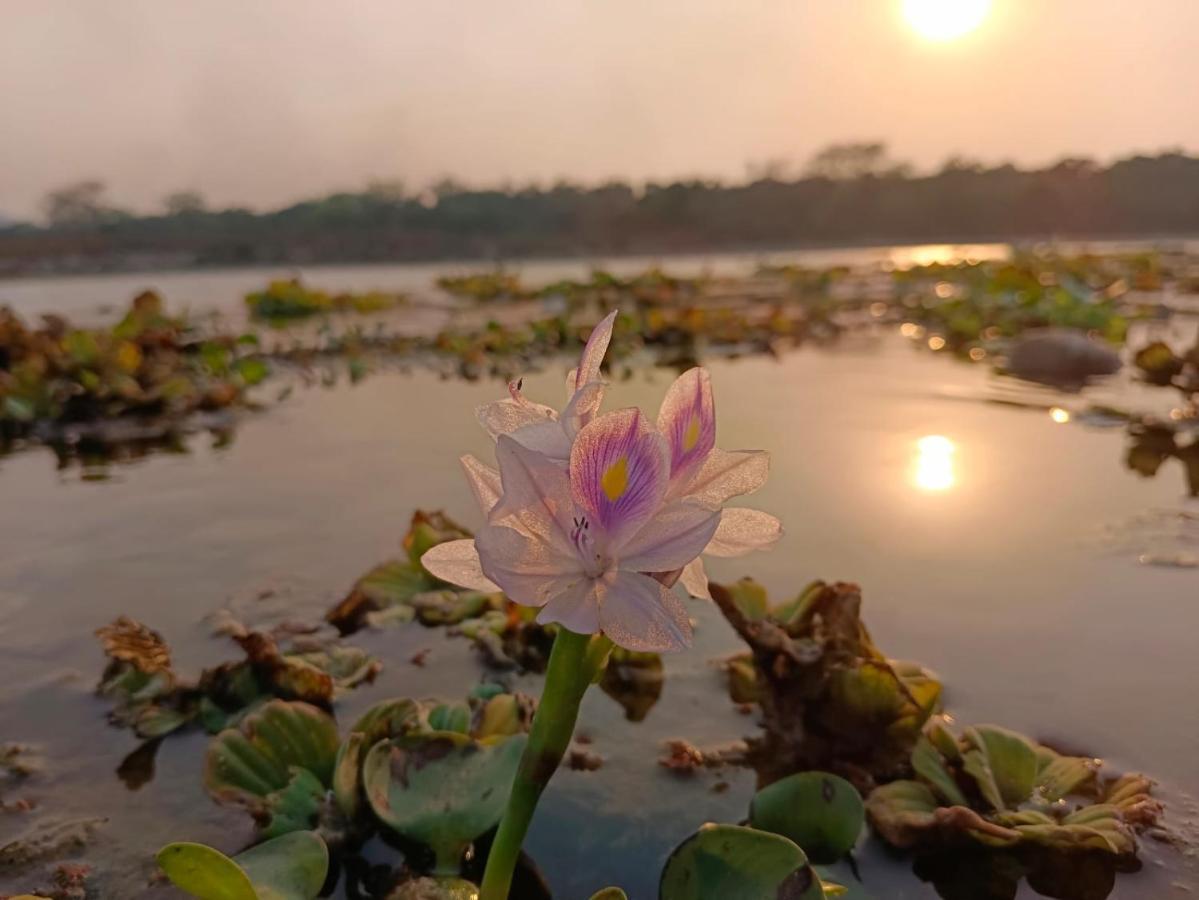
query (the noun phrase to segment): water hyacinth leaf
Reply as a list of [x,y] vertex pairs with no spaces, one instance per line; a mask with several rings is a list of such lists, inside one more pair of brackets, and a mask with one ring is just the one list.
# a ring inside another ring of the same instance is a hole
[[292,832],[309,830],[315,823],[325,799],[326,788],[317,777],[306,769],[291,767],[291,778],[286,787],[265,797],[266,812],[269,818],[261,833],[266,837],[275,837]]
[[368,749],[384,737],[397,736],[420,727],[420,706],[409,698],[382,700],[368,709],[353,725],[351,732],[364,734]]
[[306,703],[272,700],[244,718],[237,728],[224,730],[210,742],[205,760],[204,782],[206,790],[219,802],[245,806],[257,817],[269,817],[268,796],[287,787],[293,778],[293,768],[310,772],[323,785],[330,784],[339,743],[336,724],[330,715]]
[[808,862],[804,852],[793,842],[781,836],[741,826],[706,824],[681,844],[670,856],[663,871],[659,888],[659,900],[727,900],[734,897],[744,900],[777,900],[780,896],[797,900],[819,900],[824,896],[820,880]]
[[482,742],[494,742],[524,731],[525,714],[517,697],[513,694],[499,693],[487,699],[479,716],[478,722],[473,731],[475,738]]
[[328,875],[329,861],[328,849],[318,834],[308,831],[298,831],[278,837],[258,845],[238,855],[234,860],[245,872],[254,886],[260,900],[310,900],[317,897]]
[[360,732],[352,732],[339,747],[333,773],[332,786],[335,802],[344,816],[351,821],[357,818],[362,809],[361,792],[361,767],[368,745],[366,735]]
[[887,843],[898,848],[910,848],[919,842],[924,834],[937,827],[937,799],[929,787],[918,781],[896,781],[876,788],[866,801],[866,810],[872,826]]
[[628,900],[627,894],[620,887],[609,887],[600,890],[591,896],[590,900]]
[[1047,748],[1042,747],[1037,750],[1038,760],[1038,772],[1036,778],[1036,792],[1044,801],[1055,802],[1076,791],[1093,778],[1098,766],[1095,760],[1086,758],[1063,756]]
[[173,884],[188,894],[201,900],[260,900],[249,877],[238,864],[221,852],[202,844],[187,842],[178,842],[162,847],[157,856],[157,863]]
[[819,862],[833,862],[848,853],[856,843],[865,821],[864,805],[858,791],[843,778],[825,772],[805,772],[786,777],[760,790],[753,798],[750,809],[750,823],[754,828],[787,837],[801,847],[809,857]]
[[951,804],[960,805],[967,805],[967,800],[947,767],[941,754],[927,736],[922,736],[917,742],[911,757],[911,764],[916,773],[933,787],[941,799]]
[[963,735],[965,749],[963,755],[963,768],[975,781],[982,795],[994,810],[1014,809],[1030,797],[1036,784],[1039,767],[1036,750],[1024,736],[1012,731],[995,726],[979,726],[966,729]]
[[436,857],[438,874],[449,874],[455,871],[466,846],[500,821],[527,736],[519,734],[498,743],[485,744],[451,732],[432,735],[416,735],[377,742],[368,753],[363,768],[363,781],[368,800],[377,817],[400,835],[431,847]]
[[470,709],[465,704],[458,703],[454,704],[440,704],[428,713],[428,725],[434,731],[468,734],[470,730],[471,718]]

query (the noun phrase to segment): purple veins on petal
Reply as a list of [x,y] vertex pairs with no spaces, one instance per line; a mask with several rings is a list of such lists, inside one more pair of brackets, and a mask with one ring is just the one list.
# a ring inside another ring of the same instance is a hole
[[676,482],[690,477],[702,466],[715,445],[715,410],[709,375],[706,370],[696,367],[682,374],[670,387],[659,411],[658,428],[669,444],[671,456],[671,479]]
[[667,450],[663,441],[637,409],[624,409],[598,417],[580,431],[572,449],[570,464],[571,491],[576,504],[587,513],[593,527],[601,528],[609,550],[615,550],[642,527],[659,508],[668,480]]

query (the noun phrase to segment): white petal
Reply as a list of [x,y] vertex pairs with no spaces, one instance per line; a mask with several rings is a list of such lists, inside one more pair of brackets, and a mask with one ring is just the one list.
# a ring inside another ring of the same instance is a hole
[[733,497],[754,492],[765,483],[769,470],[769,454],[764,451],[725,451],[714,447],[694,478],[682,491],[684,497],[714,508],[719,507]]
[[564,557],[544,542],[507,527],[488,525],[480,530],[475,541],[483,574],[496,584],[515,602],[523,605],[540,607],[579,579],[581,570],[575,557]]
[[500,588],[484,575],[474,539],[463,539],[442,543],[431,548],[421,557],[421,565],[434,576],[444,581],[470,589],[488,592],[497,592]]
[[570,536],[575,512],[568,474],[564,466],[523,446],[510,435],[501,435],[497,441],[496,454],[501,476],[502,495],[488,517],[492,525],[508,524],[554,547],[561,553],[572,554],[576,552]]
[[494,438],[510,433],[521,427],[556,420],[558,414],[551,408],[522,398],[520,401],[508,398],[483,405],[476,409],[476,417],[485,430]]
[[569,458],[572,443],[560,421],[553,421],[543,421],[521,427],[510,433],[510,437],[528,449],[535,451],[548,457],[565,463]]
[[712,599],[709,587],[709,581],[701,558],[697,558],[683,568],[680,578],[681,583],[691,596],[704,599]]
[[597,415],[603,400],[606,386],[603,382],[595,381],[580,388],[573,395],[561,415],[562,430],[572,442],[580,429],[590,422]]
[[692,631],[686,609],[680,599],[656,580],[640,573],[619,571],[611,584],[601,588],[599,617],[602,630],[615,644],[630,650],[648,652],[671,652],[687,648],[691,645]]
[[592,382],[600,380],[601,365],[609,345],[617,312],[614,310],[601,321],[592,331],[581,355],[575,379],[575,391]]
[[477,502],[485,516],[489,514],[498,501],[502,490],[499,471],[482,462],[472,455],[468,454],[460,457],[460,462],[466,474],[469,484]]
[[620,566],[628,570],[648,573],[673,571],[686,565],[697,557],[709,543],[717,530],[721,514],[696,504],[680,502],[661,508],[619,551]]
[[536,620],[542,624],[557,623],[573,632],[581,634],[592,634],[600,631],[599,618],[599,607],[595,579],[584,577],[566,586],[543,606]]
[[712,539],[703,552],[716,557],[732,557],[741,556],[756,550],[767,549],[779,540],[783,532],[781,522],[775,517],[762,511],[745,508],[728,508],[723,510],[720,523]]

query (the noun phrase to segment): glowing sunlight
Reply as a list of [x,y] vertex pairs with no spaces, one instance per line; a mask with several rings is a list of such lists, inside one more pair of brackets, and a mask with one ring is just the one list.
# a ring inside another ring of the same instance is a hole
[[977,29],[985,20],[990,10],[992,0],[903,0],[903,13],[907,22],[918,34],[930,41],[945,42],[957,39]]
[[929,435],[919,439],[916,444],[917,452],[914,469],[914,484],[921,490],[935,492],[945,491],[953,487],[956,481],[954,465],[955,444],[946,437],[939,435]]

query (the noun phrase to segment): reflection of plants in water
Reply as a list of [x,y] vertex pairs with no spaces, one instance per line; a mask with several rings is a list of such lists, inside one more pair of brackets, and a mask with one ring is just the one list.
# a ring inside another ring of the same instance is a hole
[[1146,478],[1154,478],[1169,459],[1177,459],[1183,466],[1190,496],[1199,498],[1199,434],[1188,441],[1170,426],[1159,424],[1138,424],[1129,428],[1132,439],[1124,459],[1127,468]]

